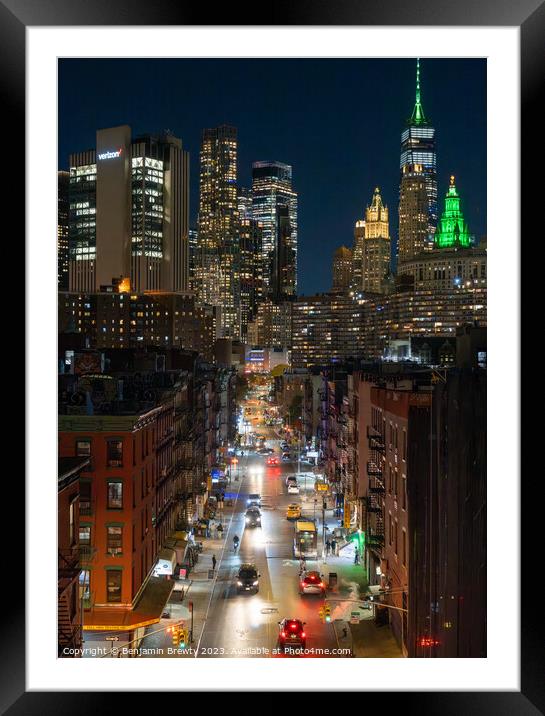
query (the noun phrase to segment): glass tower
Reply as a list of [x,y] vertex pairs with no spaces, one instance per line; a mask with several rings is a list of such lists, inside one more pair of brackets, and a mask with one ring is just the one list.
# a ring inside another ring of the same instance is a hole
[[202,303],[219,306],[221,310],[220,327],[220,337],[240,338],[240,275],[238,229],[237,160],[237,129],[223,124],[222,126],[203,130],[200,157],[200,194],[198,224],[198,244],[199,260],[196,269],[196,282],[198,294]]
[[[283,163],[262,161],[253,163],[252,202],[252,217],[263,225],[262,245],[264,272],[264,290],[266,294],[278,294],[279,288],[284,295],[295,295],[297,291],[297,245],[298,235],[297,212],[297,194],[292,187],[292,167]],[[289,218],[289,237],[287,228]],[[285,213],[285,207],[287,207],[287,219]],[[277,279],[281,276],[282,280]]]
[[437,222],[437,188],[435,131],[425,114],[421,100],[420,75],[420,64],[417,58],[416,79],[416,96],[413,111],[401,136],[399,228],[398,257],[400,261],[408,260],[419,253],[432,249]]

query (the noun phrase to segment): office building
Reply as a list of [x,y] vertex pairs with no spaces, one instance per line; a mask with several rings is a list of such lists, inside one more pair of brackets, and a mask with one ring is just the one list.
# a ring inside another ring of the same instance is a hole
[[58,209],[57,214],[57,236],[58,240],[57,247],[58,277],[58,290],[68,290],[69,270],[69,201],[68,194],[70,173],[66,171],[57,171],[57,177],[58,181],[57,188],[57,205]]
[[436,165],[436,145],[435,130],[426,116],[421,101],[420,74],[420,63],[417,59],[416,84],[416,97],[413,111],[401,136],[399,222],[398,259],[400,263],[409,259],[425,250],[431,249],[437,224],[437,188]]
[[200,191],[198,225],[198,259],[196,273],[196,286],[199,299],[203,303],[221,307],[221,316],[218,328],[220,336],[240,339],[240,290],[238,230],[237,157],[237,129],[223,124],[218,128],[203,129],[200,157]]
[[239,223],[239,238],[240,290],[241,337],[243,341],[247,341],[248,323],[256,317],[259,304],[263,297],[263,269],[262,246],[262,227],[260,223],[252,219],[240,218]]
[[[252,217],[263,224],[263,257],[265,269],[264,278],[265,292],[270,295],[280,292],[287,296],[296,294],[297,290],[298,205],[297,195],[292,186],[292,166],[275,161],[262,161],[253,163],[252,176]],[[287,207],[287,214],[289,218],[289,232],[286,217],[286,209],[280,207]]]
[[356,293],[363,292],[363,257],[365,233],[365,221],[361,219],[356,221],[354,229],[353,256],[353,275],[351,288]]
[[377,187],[374,192],[371,205],[366,208],[363,246],[362,275],[363,290],[367,292],[382,293],[384,280],[388,274],[390,266],[390,256],[391,244],[389,230],[388,208],[382,202],[379,188]]
[[69,290],[93,292],[118,280],[134,291],[157,290],[184,291],[188,289],[188,217],[189,210],[188,153],[183,150],[181,141],[168,133],[158,136],[149,135],[132,138],[130,127],[125,125],[96,131],[96,148],[70,155],[69,204],[69,249],[70,253]]
[[353,280],[353,251],[344,245],[335,250],[333,258],[332,271],[332,291],[342,293],[349,291]]

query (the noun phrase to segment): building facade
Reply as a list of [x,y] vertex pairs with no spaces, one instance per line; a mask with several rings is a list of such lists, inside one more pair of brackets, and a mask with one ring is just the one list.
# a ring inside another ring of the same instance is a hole
[[250,218],[240,218],[239,223],[240,299],[241,333],[241,340],[246,341],[248,332],[248,323],[256,317],[259,304],[263,301],[263,269],[262,246],[262,227],[260,223]]
[[332,267],[332,292],[345,293],[349,291],[353,283],[353,254],[352,250],[344,246],[340,246],[334,253]]
[[221,314],[218,332],[220,336],[239,339],[241,334],[240,313],[240,274],[238,228],[239,221],[237,183],[237,129],[223,124],[218,128],[203,129],[200,157],[200,184],[198,226],[198,256],[196,274],[196,288],[199,299],[202,303],[221,307]]
[[111,285],[114,280],[125,282],[127,286],[136,291],[155,290],[184,291],[188,290],[188,224],[189,208],[188,153],[184,151],[180,140],[171,135],[132,137],[130,127],[125,125],[96,131],[96,149],[70,155],[69,202],[69,288],[74,291],[98,291],[102,285]]
[[64,291],[68,290],[69,282],[69,194],[68,196],[70,174],[66,171],[57,171],[57,235],[58,289]]
[[106,349],[117,348],[133,348],[152,346],[196,351],[207,360],[212,360],[214,344],[216,337],[216,316],[213,307],[199,305],[193,294],[152,292],[134,294],[114,290],[98,293],[59,293],[58,308],[59,334],[79,334],[85,337],[88,348]]
[[298,212],[298,197],[292,186],[292,166],[274,161],[262,161],[253,163],[252,172],[252,190],[251,194],[253,218],[263,225],[263,239],[264,285],[266,294],[296,295],[297,291]]
[[383,284],[390,268],[390,258],[391,244],[389,230],[388,208],[382,202],[379,188],[376,187],[371,204],[366,209],[363,247],[362,268],[362,275],[363,291],[378,293],[383,293]]

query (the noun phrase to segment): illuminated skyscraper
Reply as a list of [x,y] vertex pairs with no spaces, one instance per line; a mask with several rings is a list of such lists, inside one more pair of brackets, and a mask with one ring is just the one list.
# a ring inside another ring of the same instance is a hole
[[460,207],[460,198],[455,185],[455,177],[451,175],[449,188],[445,198],[445,207],[435,237],[435,248],[441,249],[457,247],[468,248],[472,242],[469,233],[468,226]]
[[220,337],[240,338],[240,279],[238,233],[237,158],[237,129],[223,124],[216,128],[203,130],[200,159],[200,195],[198,225],[198,248],[199,258],[196,274],[197,292],[202,303],[219,306],[221,310],[220,324],[218,333]]
[[388,209],[382,202],[379,188],[377,187],[374,192],[371,205],[366,208],[363,248],[362,274],[363,275],[363,291],[381,293],[383,282],[389,270],[390,264],[390,242]]
[[361,292],[363,289],[363,246],[365,235],[365,222],[363,219],[357,220],[354,229],[354,240],[352,252],[353,258],[353,264],[352,289],[357,292]]
[[[297,248],[298,234],[297,211],[297,194],[292,187],[292,166],[273,161],[271,162],[257,162],[253,163],[252,204],[252,217],[263,224],[263,256],[265,269],[264,276],[265,292],[272,296],[280,292],[287,296],[297,294]],[[286,215],[283,207],[287,207],[287,215],[289,219],[289,236],[287,232]]]
[[421,252],[432,248],[437,221],[437,191],[435,131],[425,115],[421,101],[420,80],[420,67],[418,58],[416,77],[416,96],[414,109],[401,136],[399,226],[398,258],[400,262],[410,259]]
[[57,230],[58,242],[57,249],[58,271],[58,290],[63,291],[68,290],[69,252],[69,201],[68,197],[69,181],[69,172],[65,171],[58,171],[58,221]]
[[189,188],[188,176],[189,156],[182,148],[181,140],[168,133],[159,136],[149,135],[132,138],[130,127],[125,125],[96,131],[96,148],[70,155],[69,204],[69,284],[71,291],[95,291],[119,281],[128,291],[158,290],[180,292],[188,289],[188,234]]

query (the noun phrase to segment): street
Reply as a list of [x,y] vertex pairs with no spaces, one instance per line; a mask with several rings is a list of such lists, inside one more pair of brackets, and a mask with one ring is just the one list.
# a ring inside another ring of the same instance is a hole
[[[169,656],[189,658],[344,658],[359,654],[352,642],[349,622],[351,611],[360,609],[359,598],[366,585],[363,567],[354,564],[352,545],[346,545],[337,556],[322,557],[322,497],[315,494],[311,468],[301,464],[301,471],[309,476],[299,478],[300,495],[288,494],[284,478],[298,470],[297,460],[268,466],[267,457],[242,447],[244,453],[232,467],[231,483],[226,492],[228,503],[223,514],[224,536],[219,539],[215,533],[204,541],[204,549],[181,602],[177,603],[174,595],[170,606],[170,619],[163,619],[160,626],[164,628],[186,614],[188,603],[192,601],[194,612],[193,643],[180,650],[172,648],[170,632],[154,633],[158,626],[148,628],[149,635],[143,642],[144,656]],[[331,606],[331,622],[323,622],[318,611],[324,603],[324,596],[299,594],[299,560],[293,556],[294,523],[286,518],[287,506],[293,503],[301,504],[302,515],[315,519],[318,532],[318,560],[307,560],[307,570],[318,570],[327,586],[330,572],[337,573],[338,583],[334,590],[327,590],[326,596]],[[299,619],[305,623],[306,645],[304,653],[283,653],[278,647],[279,621],[285,618]],[[275,456],[281,457],[280,440],[276,426],[265,425],[262,411],[268,404],[261,399],[243,402],[243,408],[250,411],[252,431],[264,436],[266,447],[273,448]],[[237,573],[242,563],[255,563],[259,576],[259,592],[237,593]],[[246,497],[252,493],[260,493],[262,500],[262,527],[245,527]],[[327,525],[331,531],[338,524],[331,508],[325,512]],[[390,647],[385,629],[381,631],[378,649]],[[208,571],[212,566],[212,554],[218,560],[212,580]],[[235,553],[232,541],[236,534],[241,540]],[[362,619],[370,619],[372,613],[360,611]]]

